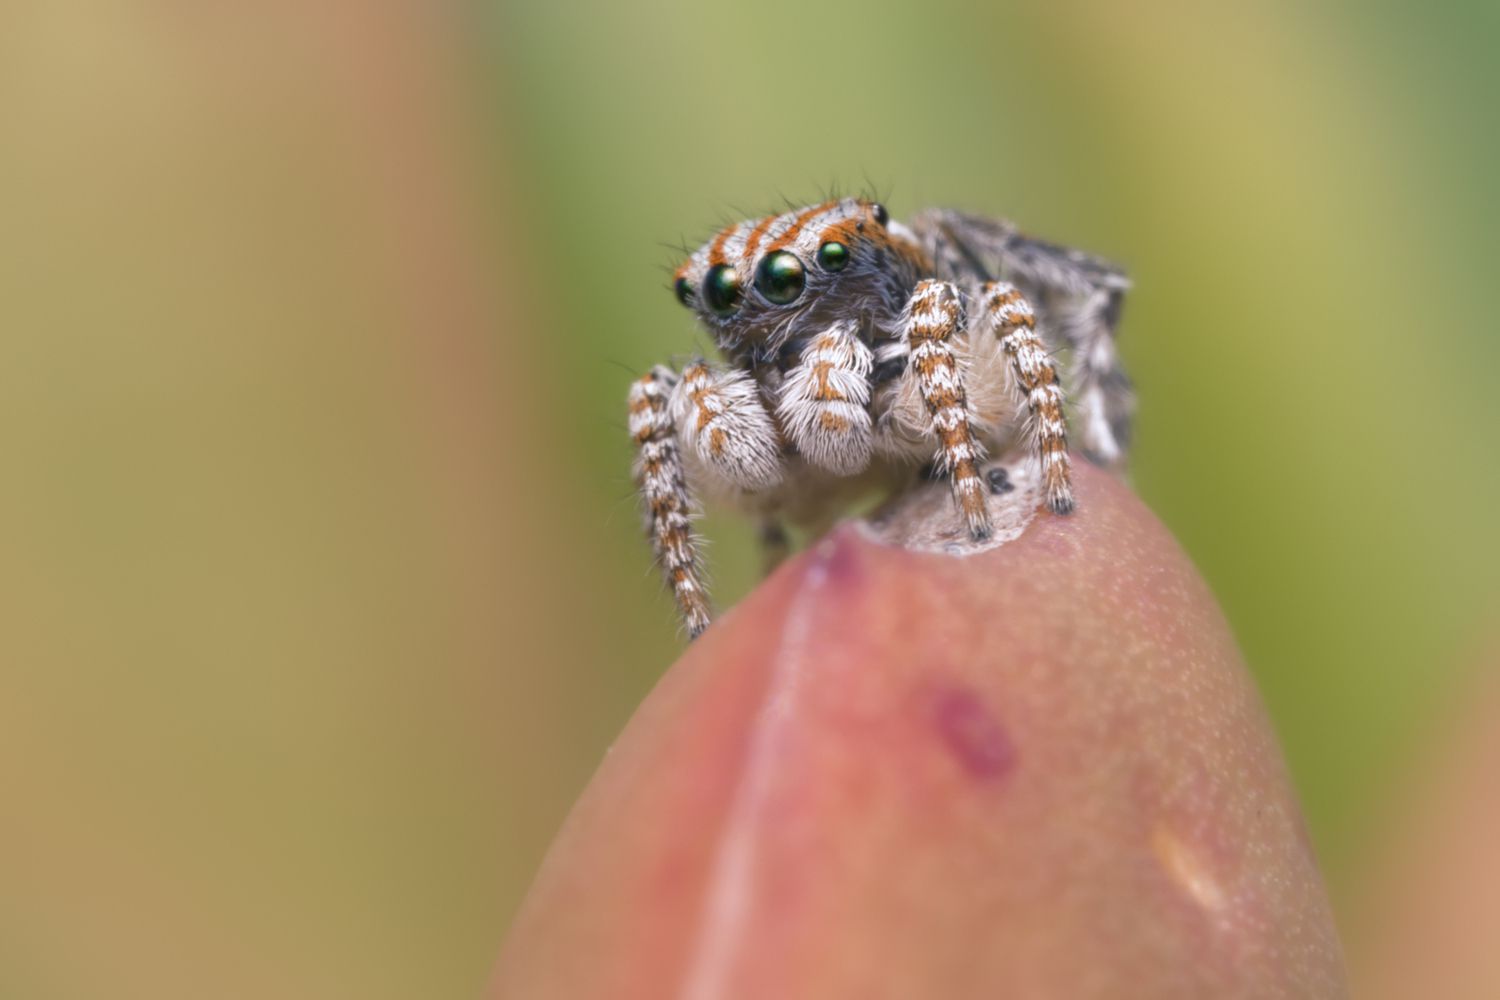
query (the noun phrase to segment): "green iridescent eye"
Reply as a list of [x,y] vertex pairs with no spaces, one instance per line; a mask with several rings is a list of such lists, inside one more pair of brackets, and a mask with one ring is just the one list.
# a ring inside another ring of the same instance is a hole
[[849,262],[850,254],[846,245],[831,240],[821,245],[818,251],[818,260],[821,267],[825,270],[835,272],[842,270]]
[[737,310],[742,296],[742,291],[739,279],[734,269],[726,265],[717,265],[710,270],[704,280],[704,297],[710,310],[720,316],[729,316]]
[[674,287],[675,293],[679,301],[685,306],[692,308],[694,304],[695,290],[685,277],[681,277],[676,280]]
[[803,291],[805,283],[805,272],[801,261],[792,252],[778,251],[766,256],[757,268],[755,284],[761,295],[774,304],[785,305],[797,299]]

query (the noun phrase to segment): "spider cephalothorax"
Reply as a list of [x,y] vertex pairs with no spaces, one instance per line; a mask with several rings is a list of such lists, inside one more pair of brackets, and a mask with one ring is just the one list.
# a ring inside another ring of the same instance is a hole
[[724,351],[766,361],[797,336],[815,333],[851,316],[870,326],[872,335],[891,335],[913,287],[933,265],[897,223],[893,231],[887,212],[878,204],[855,199],[846,199],[726,227],[678,269],[675,286],[679,299],[696,311]]
[[895,486],[929,464],[948,476],[970,535],[981,540],[991,532],[979,462],[985,454],[1025,441],[1040,461],[1047,506],[1059,515],[1073,510],[1062,386],[1051,355],[1059,349],[1072,353],[1070,383],[1088,457],[1111,464],[1124,458],[1131,404],[1128,384],[1114,353],[1113,335],[1127,281],[1119,270],[1095,257],[1020,236],[1011,225],[937,209],[918,214],[908,227],[890,219],[883,205],[847,198],[728,226],[693,254],[675,273],[674,291],[711,332],[727,363],[692,362],[679,372],[660,366],[632,386],[629,424],[638,449],[637,474],[653,543],[691,634],[698,634],[710,621],[690,521],[697,492],[724,498],[761,516],[769,539],[783,538],[781,520],[819,525],[858,489]]

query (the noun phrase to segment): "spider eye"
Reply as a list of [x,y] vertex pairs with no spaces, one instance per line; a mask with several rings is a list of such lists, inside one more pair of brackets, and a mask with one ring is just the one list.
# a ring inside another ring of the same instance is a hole
[[784,305],[795,301],[803,291],[805,283],[805,272],[802,263],[794,254],[784,251],[778,251],[767,255],[758,265],[755,282],[756,288],[772,304]]
[[695,290],[689,281],[685,277],[681,277],[676,280],[674,287],[676,296],[683,305],[690,308],[694,306]]
[[871,206],[871,210],[877,223],[885,227],[889,221],[889,215],[887,209],[882,204],[876,203]]
[[721,317],[726,317],[732,314],[738,309],[742,294],[739,278],[733,268],[723,264],[714,266],[704,279],[704,297],[710,310]]
[[835,272],[843,270],[849,262],[850,254],[846,245],[835,241],[829,241],[821,245],[818,251],[818,260],[821,267],[826,271]]

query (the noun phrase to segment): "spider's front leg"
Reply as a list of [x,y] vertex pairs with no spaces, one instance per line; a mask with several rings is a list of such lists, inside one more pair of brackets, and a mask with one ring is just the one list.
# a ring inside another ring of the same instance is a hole
[[628,397],[629,427],[636,449],[635,474],[655,555],[670,587],[691,638],[706,630],[712,616],[697,558],[697,540],[691,528],[692,500],[686,481],[672,411],[672,398],[679,379],[671,370],[660,365],[632,384]]
[[953,350],[953,340],[962,328],[963,314],[959,293],[951,282],[926,279],[918,284],[907,306],[903,322],[903,336],[909,348],[909,369],[928,411],[939,446],[936,458],[939,467],[950,477],[954,495],[964,515],[971,536],[978,541],[988,538],[992,531],[984,485],[978,470],[983,453],[973,431],[971,413],[958,362]]
[[1014,286],[1004,282],[989,282],[984,285],[981,294],[981,314],[976,324],[976,335],[989,331],[995,335],[1010,361],[1016,387],[1029,410],[1028,438],[1041,466],[1047,503],[1052,512],[1066,515],[1074,509],[1062,393],[1055,367],[1037,331],[1034,310]]
[[633,384],[629,397],[630,431],[637,447],[636,476],[654,549],[691,637],[696,637],[708,626],[711,615],[697,554],[698,544],[691,527],[695,505],[683,459],[685,452],[698,461],[692,472],[723,488],[751,493],[775,488],[782,480],[780,441],[773,420],[761,401],[758,388],[748,373],[738,369],[719,369],[699,360],[687,365],[680,376],[660,365]]

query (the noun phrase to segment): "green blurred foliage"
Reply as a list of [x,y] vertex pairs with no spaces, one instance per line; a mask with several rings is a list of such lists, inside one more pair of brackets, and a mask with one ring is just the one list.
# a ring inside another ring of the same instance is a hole
[[[1496,258],[1495,19],[1492,6],[1428,8],[1076,3],[980,5],[942,0],[926,4],[510,5],[499,20],[500,90],[510,122],[506,152],[524,187],[532,282],[549,309],[549,341],[581,389],[572,438],[581,458],[602,469],[626,468],[618,403],[629,372],[706,346],[663,287],[678,254],[657,242],[696,244],[722,221],[817,198],[829,185],[878,191],[897,215],[934,202],[1009,216],[1035,232],[1125,261],[1137,283],[1124,323],[1123,349],[1142,399],[1132,479],[1209,577],[1257,672],[1302,791],[1314,836],[1337,881],[1356,855],[1380,792],[1496,604],[1499,494],[1494,437],[1500,421],[1488,267]],[[746,527],[712,518],[720,594],[741,594],[754,577]],[[659,600],[646,609],[640,636],[659,633],[669,613]],[[600,494],[599,517],[619,512]]]

